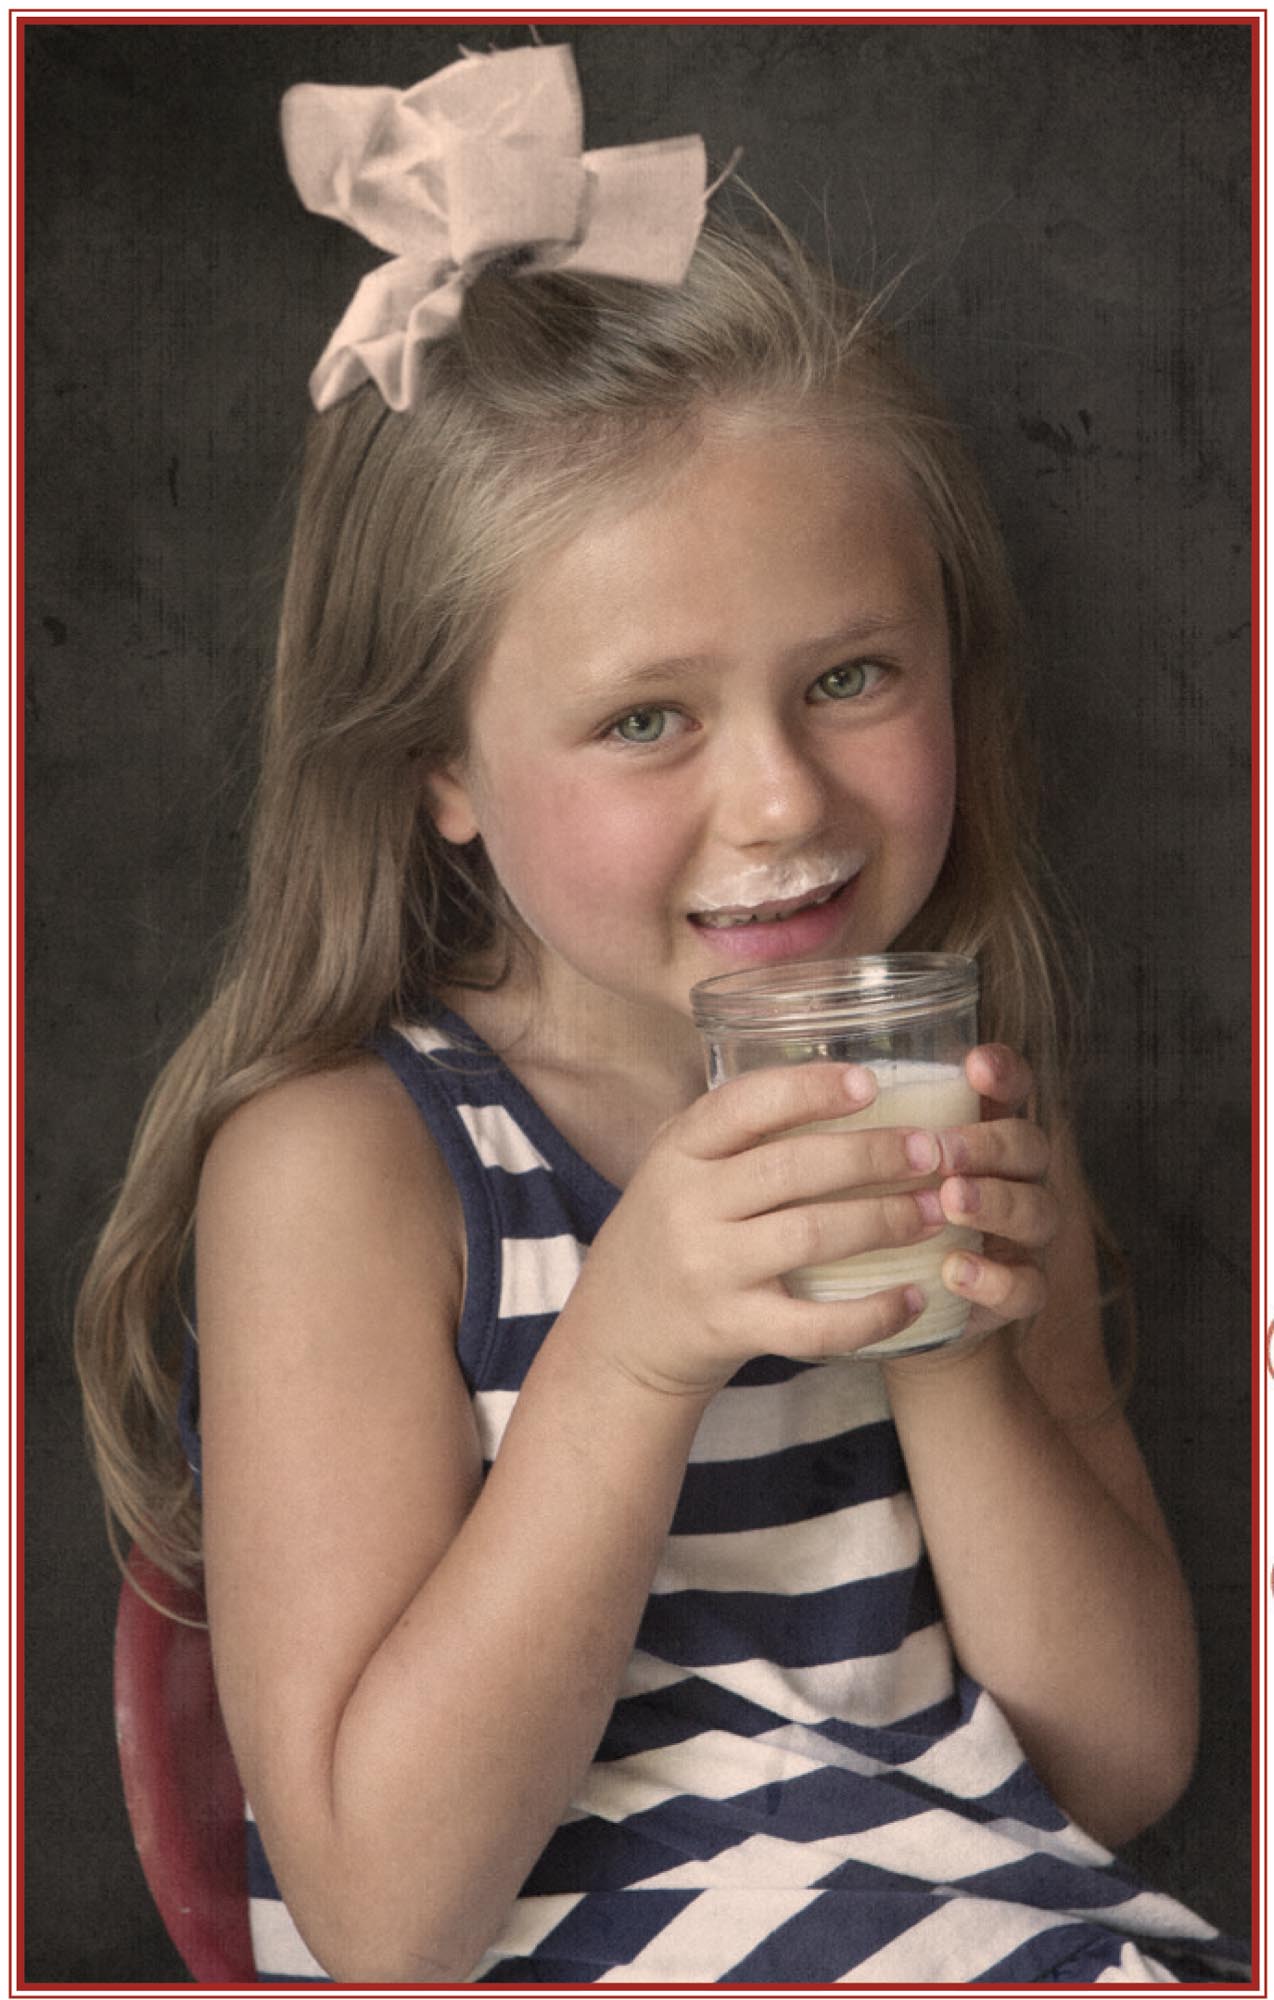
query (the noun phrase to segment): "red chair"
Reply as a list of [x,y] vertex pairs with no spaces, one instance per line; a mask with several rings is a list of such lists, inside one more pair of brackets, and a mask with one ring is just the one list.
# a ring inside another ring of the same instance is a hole
[[182,1618],[202,1620],[205,1614],[201,1593],[181,1588],[136,1549],[130,1553],[117,1616],[114,1658],[115,1723],[125,1799],[135,1846],[151,1893],[173,1943],[197,1983],[219,1985],[256,1984],[249,1928],[243,1795],[217,1702],[207,1629],[177,1622],[148,1603],[134,1586]]

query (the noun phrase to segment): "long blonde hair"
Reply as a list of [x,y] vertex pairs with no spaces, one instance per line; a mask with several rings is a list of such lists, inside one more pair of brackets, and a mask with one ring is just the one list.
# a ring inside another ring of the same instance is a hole
[[983,1033],[1026,1049],[1052,1102],[1065,1074],[1056,1002],[1063,985],[1036,883],[1023,722],[1021,632],[999,533],[960,435],[899,356],[879,313],[839,285],[775,223],[761,234],[710,222],[681,289],[493,266],[471,285],[457,329],[427,350],[416,408],[390,414],[369,386],[311,423],[266,724],[245,904],[212,1002],[162,1072],[142,1115],[122,1185],[80,1292],[75,1337],[89,1430],[109,1512],[165,1571],[187,1578],[199,1563],[198,1497],[178,1439],[183,1276],[202,1161],[213,1134],[238,1104],[286,1077],[350,1060],[376,1028],[400,1013],[417,1014],[505,936],[500,894],[479,846],[449,848],[421,808],[422,774],[463,752],[466,691],[525,565],[580,525],[599,498],[688,447],[705,412],[749,409],[788,423],[814,416],[887,451],[905,469],[943,564],[953,637],[959,795],[951,848],[933,896],[899,945],[965,951],[981,960]]

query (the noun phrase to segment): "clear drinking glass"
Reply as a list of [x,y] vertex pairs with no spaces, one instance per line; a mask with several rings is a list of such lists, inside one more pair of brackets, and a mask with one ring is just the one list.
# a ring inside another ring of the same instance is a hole
[[[710,978],[691,990],[693,1016],[708,1048],[708,1082],[714,1087],[748,1070],[780,1064],[830,1061],[863,1064],[876,1076],[877,1096],[869,1106],[811,1129],[847,1130],[892,1126],[934,1129],[977,1122],[980,1103],[964,1072],[964,1057],[977,1040],[978,970],[974,959],[954,954],[898,953],[760,969]],[[938,1235],[911,1245],[889,1246],[787,1273],[786,1285],[795,1296],[816,1300],[851,1300],[913,1281],[925,1287],[927,1302],[919,1318],[901,1332],[856,1352],[868,1360],[943,1345],[959,1336],[968,1318],[969,1303],[941,1286],[940,1267],[951,1250],[981,1248],[980,1233],[949,1224]],[[855,1197],[938,1185],[936,1173],[931,1179],[853,1189]]]

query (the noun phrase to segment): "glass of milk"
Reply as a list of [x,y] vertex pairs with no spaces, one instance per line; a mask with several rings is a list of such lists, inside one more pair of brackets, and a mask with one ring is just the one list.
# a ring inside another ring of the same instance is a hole
[[[977,962],[956,954],[899,953],[761,968],[710,978],[691,990],[692,1013],[708,1048],[708,1081],[713,1087],[751,1069],[783,1063],[852,1062],[872,1070],[878,1094],[863,1110],[832,1120],[819,1129],[848,1130],[872,1127],[941,1128],[978,1122],[979,1098],[965,1077],[964,1057],[977,1040]],[[786,1285],[795,1296],[819,1301],[853,1299],[914,1281],[924,1287],[928,1300],[920,1316],[901,1332],[857,1351],[855,1358],[872,1359],[945,1345],[965,1328],[969,1303],[941,1286],[940,1266],[951,1250],[981,1248],[980,1233],[948,1224],[939,1234],[912,1245],[889,1246],[788,1273]],[[937,1186],[939,1174],[930,1178],[847,1190],[855,1197]]]

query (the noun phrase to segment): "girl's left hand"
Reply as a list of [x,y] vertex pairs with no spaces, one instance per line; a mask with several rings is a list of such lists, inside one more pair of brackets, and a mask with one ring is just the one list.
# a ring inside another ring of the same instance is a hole
[[1044,1305],[1046,1289],[1041,1257],[1061,1223],[1059,1205],[1045,1182],[1050,1154],[1044,1131],[1022,1114],[1034,1090],[1034,1076],[1024,1060],[1004,1044],[987,1044],[972,1049],[966,1059],[966,1073],[982,1102],[982,1123],[940,1132],[944,1177],[938,1191],[947,1220],[983,1232],[983,1253],[953,1252],[943,1261],[942,1284],[972,1303],[966,1341],[999,1325],[1035,1316]]

